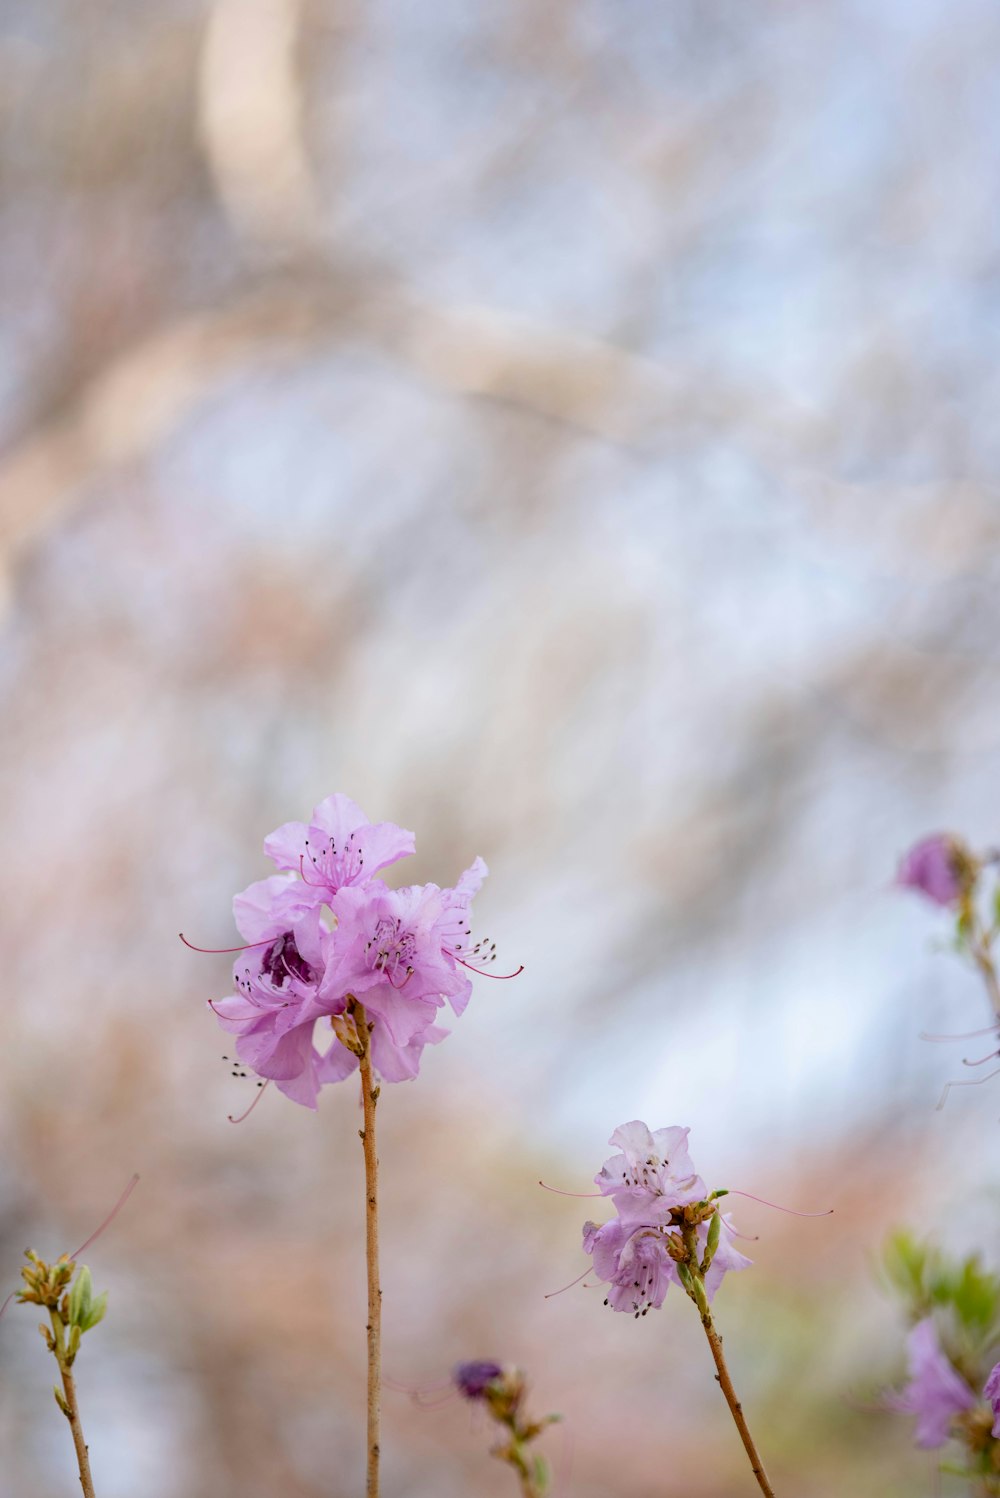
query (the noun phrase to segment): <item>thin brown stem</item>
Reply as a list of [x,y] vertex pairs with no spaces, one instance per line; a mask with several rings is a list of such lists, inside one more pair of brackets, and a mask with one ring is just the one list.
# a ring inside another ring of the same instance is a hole
[[379,1283],[377,1178],[378,1162],[376,1146],[375,1117],[379,1089],[373,1078],[370,1048],[370,1034],[364,1008],[355,1003],[354,1017],[362,1047],[360,1062],[364,1123],[361,1135],[364,1151],[366,1194],[366,1250],[368,1309],[367,1332],[368,1373],[367,1390],[367,1475],[366,1498],[378,1498],[379,1485],[381,1364],[381,1291]]
[[976,932],[976,939],[973,945],[973,957],[983,979],[995,1018],[1000,1022],[1000,984],[991,950],[989,936],[985,930],[981,928]]
[[752,1437],[726,1365],[721,1338],[716,1329],[708,1305],[702,1309],[701,1318],[718,1372],[718,1380],[738,1430],[759,1487],[767,1498],[774,1498],[773,1490],[764,1470],[763,1464]]
[[49,1309],[52,1322],[56,1355],[62,1379],[63,1395],[60,1406],[69,1423],[76,1453],[80,1481],[84,1498],[96,1498],[89,1462],[89,1453],[83,1432],[76,1392],[75,1382],[66,1355],[63,1322],[57,1311]]

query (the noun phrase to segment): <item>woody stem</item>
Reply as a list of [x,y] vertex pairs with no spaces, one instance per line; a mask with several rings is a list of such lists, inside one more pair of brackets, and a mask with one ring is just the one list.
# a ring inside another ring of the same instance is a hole
[[50,1317],[53,1329],[56,1356],[60,1371],[63,1389],[63,1397],[59,1404],[69,1423],[75,1449],[81,1486],[84,1498],[95,1498],[95,1494],[89,1461],[89,1451],[84,1437],[73,1375],[65,1354],[64,1327],[58,1312],[50,1308]]
[[364,1125],[361,1135],[364,1151],[366,1198],[367,1330],[367,1471],[366,1498],[378,1498],[379,1489],[381,1359],[381,1291],[379,1283],[377,1178],[378,1160],[376,1148],[375,1117],[379,1088],[374,1082],[371,1060],[370,1031],[363,1007],[355,1002],[354,1017],[361,1045],[360,1064]]
[[768,1498],[775,1497],[733,1386],[724,1357],[722,1340],[715,1327],[707,1301],[700,1307],[701,1319],[717,1369],[717,1378],[739,1433],[761,1492]]

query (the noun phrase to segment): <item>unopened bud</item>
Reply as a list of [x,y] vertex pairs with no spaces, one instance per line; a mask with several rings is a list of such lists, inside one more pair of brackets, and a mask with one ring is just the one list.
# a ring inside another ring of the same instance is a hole
[[719,1244],[721,1228],[721,1218],[718,1212],[714,1212],[708,1227],[706,1246],[701,1263],[701,1270],[703,1274],[708,1272]]
[[331,1026],[337,1038],[349,1051],[360,1057],[364,1054],[364,1047],[358,1032],[355,1020],[352,1014],[345,1013],[331,1015]]

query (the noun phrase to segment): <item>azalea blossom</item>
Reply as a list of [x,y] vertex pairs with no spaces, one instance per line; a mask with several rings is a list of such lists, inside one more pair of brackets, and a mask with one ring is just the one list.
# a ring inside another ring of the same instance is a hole
[[297,910],[289,900],[287,883],[279,876],[252,887],[233,902],[238,927],[250,943],[233,964],[234,993],[211,1004],[222,1028],[237,1036],[236,1052],[241,1062],[295,1101],[314,1108],[320,1085],[347,1077],[357,1066],[359,1058],[339,1043],[331,1028],[327,1028],[327,1047],[321,1051],[314,1043],[315,1024],[327,1012],[317,997],[331,935],[322,923],[318,909]]
[[344,794],[333,794],[315,807],[309,824],[294,822],[284,824],[265,839],[264,850],[278,868],[298,873],[318,904],[341,888],[367,884],[379,870],[415,852],[414,834],[389,822],[372,824],[358,806]]
[[639,1120],[617,1127],[608,1142],[621,1151],[607,1160],[594,1180],[602,1194],[611,1196],[619,1215],[630,1220],[666,1220],[674,1207],[704,1199],[708,1193],[704,1181],[695,1173],[687,1145],[689,1129],[674,1126],[652,1132]]
[[[680,1229],[654,1223],[636,1224],[617,1216],[601,1227],[592,1222],[585,1223],[583,1231],[583,1249],[593,1257],[593,1268],[599,1279],[611,1285],[606,1301],[614,1310],[630,1312],[637,1317],[661,1306],[671,1283],[681,1285],[677,1264],[684,1251]],[[752,1261],[737,1250],[732,1242],[736,1233],[727,1214],[720,1216],[719,1241],[704,1279],[707,1298],[711,1302],[726,1273],[750,1267]],[[708,1244],[708,1221],[700,1223],[696,1231],[699,1253],[703,1255]]]
[[372,824],[349,797],[334,794],[314,808],[310,823],[287,823],[265,840],[265,850],[284,871],[251,885],[233,900],[234,919],[245,943],[233,965],[234,993],[211,1004],[222,1027],[235,1035],[238,1061],[296,1101],[314,1108],[320,1086],[345,1079],[359,1064],[351,1043],[353,1019],[339,1020],[354,1003],[363,1007],[369,1030],[372,1065],[383,1081],[398,1082],[416,1077],[425,1046],[439,1043],[449,1032],[435,1021],[445,1002],[460,1016],[470,999],[473,973],[488,972],[494,948],[471,939],[471,902],[489,871],[478,857],[451,889],[431,884],[390,890],[376,873],[413,850],[413,835],[391,823]]
[[914,1327],[907,1340],[908,1382],[898,1394],[888,1396],[889,1407],[901,1412],[914,1414],[917,1418],[915,1435],[916,1445],[925,1449],[940,1447],[949,1439],[955,1419],[977,1403],[973,1391],[955,1369],[941,1347],[933,1317],[927,1317]]
[[606,1162],[594,1180],[602,1194],[610,1197],[618,1215],[602,1226],[588,1221],[583,1228],[583,1248],[593,1258],[593,1269],[599,1279],[611,1286],[605,1304],[638,1317],[661,1306],[671,1283],[682,1284],[678,1266],[689,1258],[683,1230],[694,1231],[699,1264],[707,1253],[712,1217],[718,1218],[717,1238],[704,1279],[705,1294],[710,1302],[727,1272],[748,1267],[752,1262],[735,1248],[732,1220],[711,1207],[711,1197],[701,1177],[696,1174],[687,1146],[689,1129],[675,1126],[651,1132],[642,1121],[633,1121],[616,1129],[608,1142],[620,1150]]
[[974,865],[969,852],[958,839],[949,834],[933,834],[916,843],[901,859],[896,878],[897,885],[918,891],[933,902],[943,906],[952,906],[960,899],[968,886]]

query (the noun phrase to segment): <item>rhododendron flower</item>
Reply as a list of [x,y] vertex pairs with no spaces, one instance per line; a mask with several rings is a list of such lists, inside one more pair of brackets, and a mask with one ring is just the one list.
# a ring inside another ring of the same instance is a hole
[[940,1447],[949,1439],[956,1417],[971,1408],[977,1402],[973,1391],[957,1372],[941,1348],[933,1318],[927,1317],[914,1327],[907,1340],[909,1381],[900,1393],[888,1396],[889,1407],[901,1412],[915,1414],[917,1418],[915,1437],[917,1446],[926,1449]]
[[995,1438],[1000,1439],[1000,1363],[997,1363],[991,1371],[984,1387],[984,1396],[991,1404],[994,1416],[994,1423],[992,1429],[992,1434]]
[[283,825],[265,839],[264,850],[279,868],[298,873],[318,904],[340,888],[365,884],[380,870],[415,851],[414,834],[389,822],[371,824],[358,806],[346,795],[334,794],[314,807],[310,823],[292,822]]
[[[286,882],[279,877],[252,887],[233,902],[240,933],[253,943],[235,959],[233,971],[235,993],[211,1004],[222,1028],[237,1036],[236,1050],[239,1060],[296,1102],[315,1108],[319,1085],[347,1077],[358,1065],[358,1058],[339,1043],[331,1028],[328,1032],[329,1045],[323,1053],[312,1043],[316,1024],[325,1011],[318,998],[319,982],[325,967],[325,950],[331,938],[317,909],[301,911],[289,907]],[[275,897],[273,910],[267,914],[267,886]]]
[[896,877],[897,884],[918,891],[937,904],[944,906],[955,905],[967,888],[975,866],[970,855],[958,839],[948,834],[933,834],[916,843],[902,858]]
[[[599,1279],[611,1285],[606,1302],[616,1310],[630,1312],[637,1316],[661,1306],[671,1283],[681,1285],[677,1264],[683,1253],[683,1241],[678,1229],[650,1223],[639,1225],[616,1216],[601,1228],[590,1221],[583,1226],[583,1249],[593,1257],[593,1268]],[[710,1303],[728,1271],[746,1269],[752,1262],[732,1245],[735,1232],[728,1214],[721,1216],[718,1245],[704,1279],[706,1293]],[[707,1246],[709,1226],[704,1222],[697,1227],[698,1252],[703,1254]]]
[[356,1004],[365,1010],[373,1066],[383,1080],[395,1082],[416,1077],[425,1045],[438,1043],[449,1033],[435,1022],[446,1001],[459,1016],[471,997],[471,973],[487,971],[494,949],[471,941],[471,902],[488,871],[478,857],[453,889],[424,884],[391,891],[376,875],[378,870],[413,851],[413,835],[391,823],[371,824],[351,799],[335,794],[315,807],[310,824],[289,822],[265,839],[265,851],[286,871],[251,885],[234,899],[234,919],[246,944],[233,966],[235,994],[211,1004],[223,1028],[236,1035],[238,1060],[297,1102],[314,1107],[320,1086],[346,1078],[359,1064],[352,1018],[337,1019]]
[[[690,1261],[685,1232],[696,1248],[699,1265],[707,1257],[703,1288],[710,1302],[727,1272],[748,1267],[751,1261],[733,1246],[735,1231],[728,1216],[720,1215],[702,1179],[696,1174],[687,1147],[688,1129],[674,1126],[652,1132],[639,1120],[616,1128],[609,1142],[621,1151],[608,1160],[594,1179],[602,1194],[610,1196],[618,1215],[602,1226],[589,1221],[583,1228],[583,1248],[593,1259],[593,1268],[599,1279],[612,1286],[605,1303],[637,1317],[661,1306],[671,1283],[682,1284],[680,1266]],[[713,1218],[718,1218],[710,1252],[708,1243]]]
[[621,1151],[607,1161],[594,1179],[602,1194],[611,1196],[622,1219],[665,1220],[673,1207],[704,1199],[708,1193],[704,1182],[695,1172],[687,1146],[689,1129],[675,1126],[651,1132],[643,1122],[635,1121],[617,1127],[608,1142]]

